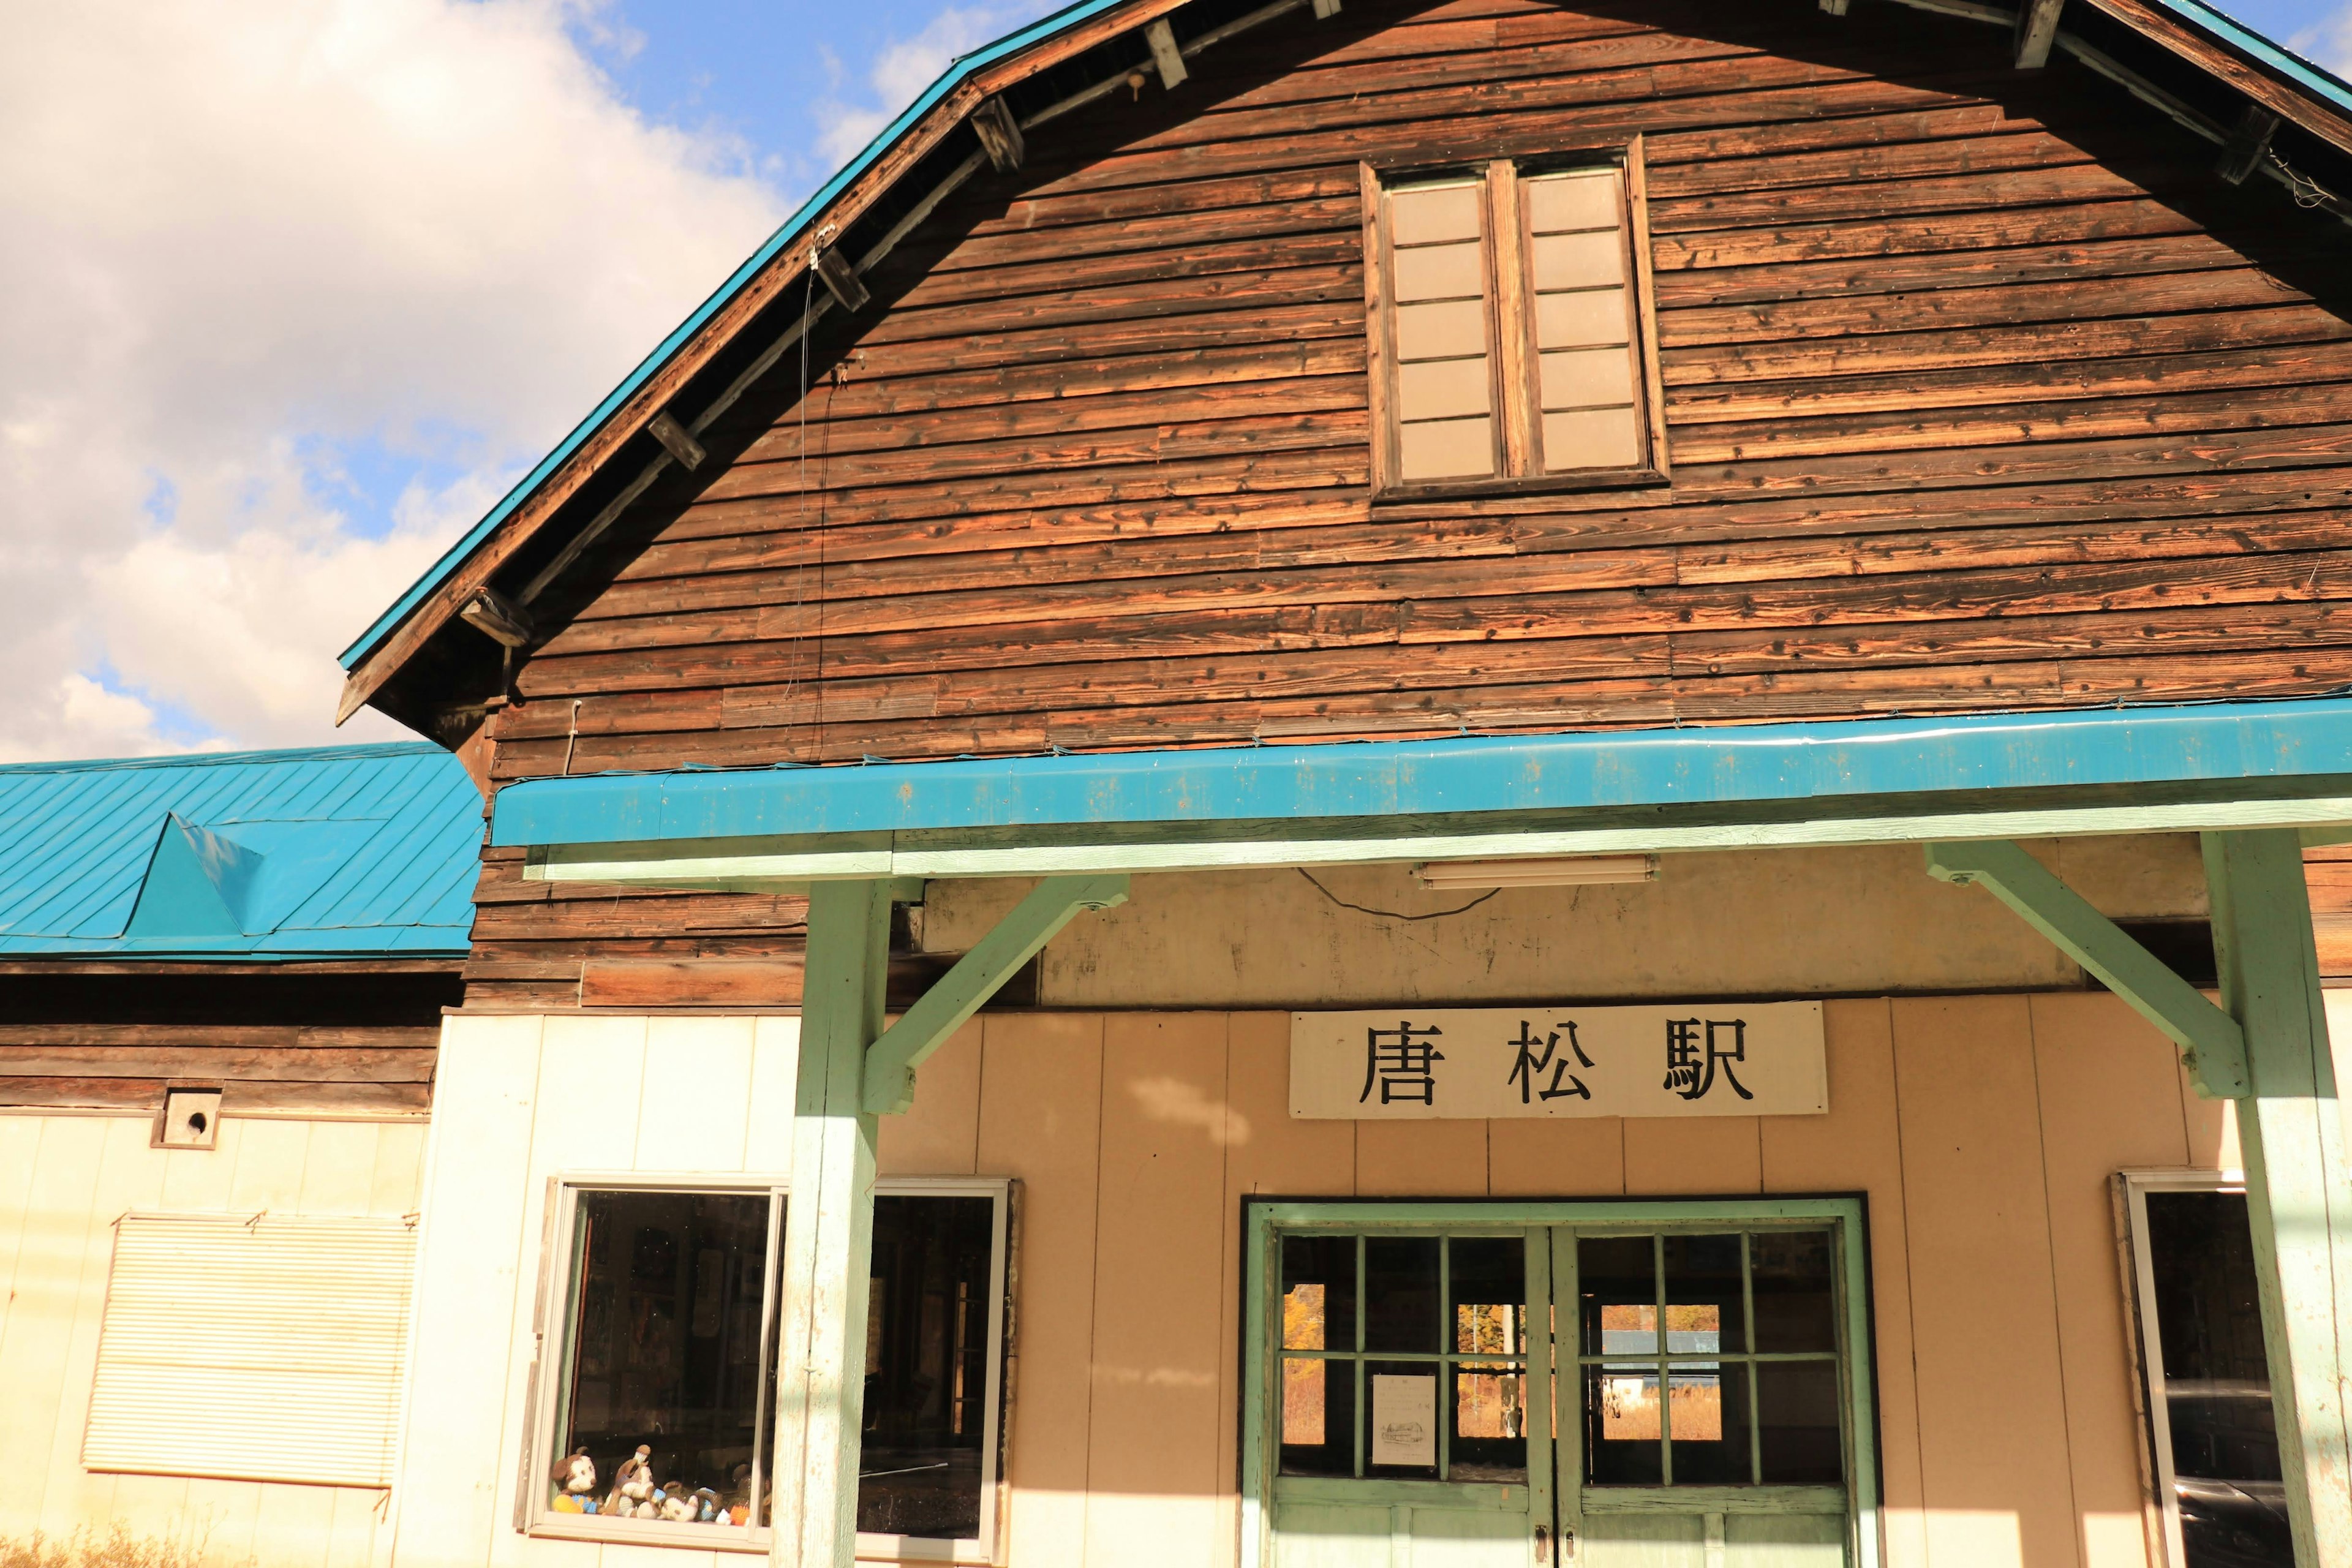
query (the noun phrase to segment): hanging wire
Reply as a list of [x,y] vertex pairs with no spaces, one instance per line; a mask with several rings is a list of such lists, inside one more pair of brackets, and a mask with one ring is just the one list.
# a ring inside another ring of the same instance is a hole
[[1465,913],[1495,898],[1502,889],[1497,887],[1455,909],[1423,913],[1408,913],[1373,909],[1341,899],[1303,868],[1292,868],[1328,900],[1341,908],[1376,917],[1407,922],[1415,922],[1449,917]]

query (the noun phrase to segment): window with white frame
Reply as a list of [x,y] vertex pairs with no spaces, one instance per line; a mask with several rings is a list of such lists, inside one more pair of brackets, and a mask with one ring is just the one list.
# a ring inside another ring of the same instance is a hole
[[2292,1562],[2293,1552],[2279,1459],[2244,1184],[2235,1172],[2125,1173],[2119,1179],[2130,1237],[2137,1321],[2148,1422],[2146,1431],[2169,1568],[2240,1568],[2246,1564]]
[[[580,1176],[559,1183],[552,1215],[540,1419],[531,1484],[518,1521],[540,1532],[709,1545],[763,1542],[772,1521],[769,1500],[786,1191],[780,1185]],[[903,1558],[989,1561],[994,1548],[1010,1184],[1002,1181],[918,1180],[877,1184],[870,1283],[858,1521],[862,1553],[878,1549]]]

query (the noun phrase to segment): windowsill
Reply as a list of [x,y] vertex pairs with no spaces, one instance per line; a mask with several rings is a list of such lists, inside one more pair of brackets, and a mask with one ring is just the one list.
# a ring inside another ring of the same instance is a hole
[[[530,1524],[526,1533],[532,1538],[674,1548],[695,1551],[721,1551],[765,1556],[770,1553],[772,1531],[766,1527],[740,1527],[583,1515],[542,1514]],[[856,1538],[856,1561],[865,1563],[945,1565],[986,1565],[990,1561],[978,1540],[940,1540],[859,1532]]]
[[1671,476],[1658,468],[1594,469],[1539,476],[1491,479],[1423,481],[1391,484],[1376,490],[1370,499],[1375,506],[1436,500],[1489,498],[1662,487],[1671,484]]

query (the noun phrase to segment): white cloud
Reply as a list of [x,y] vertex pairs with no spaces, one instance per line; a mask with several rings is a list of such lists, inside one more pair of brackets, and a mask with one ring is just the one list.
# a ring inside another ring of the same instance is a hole
[[815,105],[822,150],[835,166],[854,157],[959,56],[997,37],[1027,12],[1007,7],[950,6],[940,12],[914,38],[893,41],[879,53],[867,76],[871,102],[860,105],[829,99]]
[[[625,104],[576,42],[604,20],[563,0],[224,0],[196,7],[90,0],[14,12],[0,63],[0,757],[119,753],[209,737],[244,746],[328,739],[339,675],[332,656],[760,241],[783,207],[728,142],[647,122]],[[378,491],[414,469],[385,521]]]
[[2340,76],[2352,77],[2352,5],[2337,8],[2318,22],[2294,32],[2287,40],[2289,47]]

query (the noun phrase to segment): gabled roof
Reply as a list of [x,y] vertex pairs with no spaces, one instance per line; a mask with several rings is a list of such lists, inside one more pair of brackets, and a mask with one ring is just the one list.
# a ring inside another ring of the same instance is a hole
[[410,743],[0,766],[0,957],[189,959],[266,963],[365,956],[463,956],[467,946],[482,827],[482,798],[457,760],[430,743]]
[[[349,674],[338,721],[369,703],[390,679],[519,556],[539,569],[519,595],[528,602],[672,461],[677,444],[654,422],[670,413],[688,444],[834,302],[812,286],[803,297],[815,301],[764,353],[736,342],[755,321],[771,318],[826,247],[847,253],[850,288],[955,187],[997,157],[991,140],[971,127],[999,106],[1024,132],[1100,97],[1139,71],[1170,82],[1163,54],[1191,58],[1226,37],[1294,10],[1337,14],[1340,0],[1279,0],[1250,9],[1244,0],[1080,0],[960,58],[798,209],[566,437],[340,655]],[[2271,111],[2327,150],[2352,157],[2352,85],[2200,0],[2017,0],[2034,14],[2058,17],[2054,44],[2199,133],[2225,145],[2244,131],[2229,114],[2217,117],[2138,76],[2102,44],[2133,34],[2253,110]],[[1980,0],[1898,0],[1895,3],[2009,26],[2012,13]],[[2312,205],[2310,182],[2255,157],[2252,162]],[[524,552],[549,530],[572,536],[550,562]],[[634,482],[593,483],[610,467],[625,473],[645,464]],[[2100,43],[2066,29],[2092,12]],[[1853,0],[1821,0],[1822,8],[1843,14]],[[2317,204],[2352,217],[2330,194]]]

